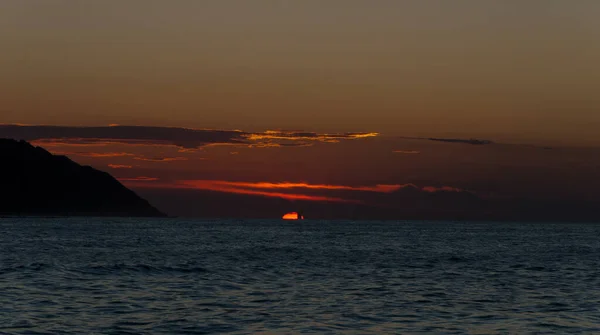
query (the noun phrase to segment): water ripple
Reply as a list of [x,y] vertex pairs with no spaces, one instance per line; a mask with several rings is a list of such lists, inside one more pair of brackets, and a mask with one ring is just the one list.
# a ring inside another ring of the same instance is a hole
[[84,219],[0,219],[0,334],[174,334],[270,334],[307,332],[327,334],[438,333],[599,333],[600,326],[600,226],[589,224],[549,224],[324,222],[299,224],[257,221],[110,220],[88,218]]

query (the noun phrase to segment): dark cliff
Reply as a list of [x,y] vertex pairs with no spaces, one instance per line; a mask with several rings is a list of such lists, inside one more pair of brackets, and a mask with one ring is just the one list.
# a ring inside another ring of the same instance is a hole
[[35,147],[24,141],[17,141],[9,139],[0,139],[0,215],[24,215],[91,216],[123,216],[146,217],[161,217],[165,215],[107,173],[100,171],[88,166],[82,166],[63,156],[56,156],[41,148]]

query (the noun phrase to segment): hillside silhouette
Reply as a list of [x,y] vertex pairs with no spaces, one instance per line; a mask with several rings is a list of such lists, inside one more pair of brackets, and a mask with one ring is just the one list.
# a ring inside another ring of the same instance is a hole
[[63,156],[54,155],[39,147],[35,147],[24,141],[17,141],[10,139],[0,139],[0,215],[15,215],[24,216],[28,215],[69,216],[123,216],[146,217],[161,217],[165,215],[107,173],[100,171],[88,166],[82,166]]

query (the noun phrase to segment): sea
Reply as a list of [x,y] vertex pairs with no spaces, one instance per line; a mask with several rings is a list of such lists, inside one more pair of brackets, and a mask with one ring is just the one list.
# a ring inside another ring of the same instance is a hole
[[417,222],[236,220],[133,219],[106,218],[4,218],[0,220],[0,334],[397,334],[600,334],[600,224],[588,223]]

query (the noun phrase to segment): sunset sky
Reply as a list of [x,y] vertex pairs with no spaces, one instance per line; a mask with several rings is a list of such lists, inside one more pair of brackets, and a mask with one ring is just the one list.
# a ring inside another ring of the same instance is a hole
[[6,0],[0,2],[0,137],[23,138],[50,151],[108,172],[172,215],[277,217],[294,210],[315,217],[419,217],[423,212],[438,217],[477,213],[482,217],[532,216],[561,207],[585,214],[595,213],[600,195],[600,2],[595,0],[562,1],[558,0],[498,1],[476,0],[301,0],[213,0],[196,1],[131,0],[126,1]]

